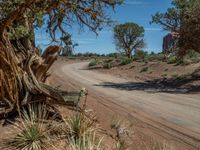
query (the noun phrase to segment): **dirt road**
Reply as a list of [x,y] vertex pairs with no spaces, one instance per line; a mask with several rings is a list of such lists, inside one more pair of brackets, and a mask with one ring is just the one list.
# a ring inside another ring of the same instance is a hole
[[54,70],[54,74],[60,78],[64,82],[69,82],[69,81],[75,85],[79,85],[79,87],[84,87],[88,89],[91,94],[95,95],[100,98],[99,105],[103,105],[119,113],[123,113],[131,118],[136,118],[142,122],[152,132],[161,136],[171,141],[171,143],[183,145],[186,149],[200,149],[200,94],[180,94],[168,92],[150,91],[138,90],[138,88],[129,88],[135,86],[134,81],[130,81],[112,76],[103,74],[93,71],[86,69],[88,62],[82,62],[80,63],[75,63],[66,65],[62,65]]

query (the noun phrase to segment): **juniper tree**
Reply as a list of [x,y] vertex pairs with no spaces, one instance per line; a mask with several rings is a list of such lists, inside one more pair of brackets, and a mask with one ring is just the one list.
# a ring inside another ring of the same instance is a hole
[[144,33],[144,29],[143,27],[138,25],[134,23],[126,23],[124,24],[120,24],[115,26],[114,29],[114,37],[117,48],[122,51],[126,54],[128,58],[131,58],[133,50],[134,51],[139,50],[144,47],[144,39],[143,41]]
[[81,26],[87,26],[91,31],[96,32],[110,22],[110,18],[108,18],[105,10],[109,7],[114,8],[116,4],[121,4],[121,0],[5,0],[0,0],[0,103],[1,107],[0,112],[1,117],[8,113],[13,112],[20,108],[23,105],[35,100],[35,96],[43,97],[42,100],[45,101],[49,98],[58,102],[63,100],[63,97],[53,88],[45,84],[44,83],[48,75],[48,70],[56,59],[56,55],[59,50],[59,46],[52,46],[48,47],[40,58],[38,49],[35,46],[35,40],[34,29],[38,28],[45,24],[46,30],[51,36],[52,40],[56,40],[56,32],[61,31],[64,36],[67,32],[64,28],[69,25],[71,26],[75,23]]
[[175,33],[175,38],[176,38],[178,42],[175,48],[176,49],[178,50],[179,55],[183,55],[187,53],[190,49],[193,49],[199,52],[200,52],[200,5],[200,1],[198,0],[173,0],[172,4],[173,6],[174,7],[168,9],[167,12],[163,13],[157,12],[153,17],[152,15],[152,19],[151,23],[155,23],[161,25],[165,31],[166,30]]

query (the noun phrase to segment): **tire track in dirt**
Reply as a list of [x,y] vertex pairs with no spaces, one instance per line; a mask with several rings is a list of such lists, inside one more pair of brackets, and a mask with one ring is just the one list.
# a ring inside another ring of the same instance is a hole
[[[105,87],[100,85],[103,82],[110,82],[119,83],[128,82],[127,80],[118,78],[111,76],[94,72],[83,68],[89,63],[85,62],[79,63],[66,65],[62,64],[61,67],[57,67],[54,74],[67,83],[69,80],[71,84],[76,85],[80,87],[83,86],[87,88],[92,96],[100,104],[117,113],[129,116],[130,119],[135,118],[140,121],[141,125],[145,126],[144,132],[147,131],[160,136],[164,137],[164,139],[171,140],[176,144],[181,145],[187,149],[200,149],[200,110],[199,108],[200,104],[199,95],[177,94],[162,93],[150,94],[144,91],[129,91]],[[174,120],[175,117],[178,120]]]

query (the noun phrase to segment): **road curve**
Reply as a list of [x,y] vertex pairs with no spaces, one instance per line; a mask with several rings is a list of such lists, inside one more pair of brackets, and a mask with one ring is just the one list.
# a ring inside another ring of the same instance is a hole
[[[160,131],[171,136],[188,145],[189,145],[190,149],[200,149],[200,103],[199,94],[179,94],[173,93],[155,92],[151,92],[134,89],[130,90],[125,88],[118,88],[117,85],[129,83],[129,81],[124,79],[118,78],[117,77],[89,70],[86,69],[89,62],[80,62],[82,63],[77,63],[62,65],[59,69],[53,70],[57,76],[62,76],[62,78],[67,78],[79,84],[83,87],[85,87],[94,94],[104,96],[104,99],[111,101],[126,111],[131,115],[139,119],[153,128],[155,128]],[[110,87],[111,83],[117,86],[111,86]],[[134,85],[134,80],[130,82]]]

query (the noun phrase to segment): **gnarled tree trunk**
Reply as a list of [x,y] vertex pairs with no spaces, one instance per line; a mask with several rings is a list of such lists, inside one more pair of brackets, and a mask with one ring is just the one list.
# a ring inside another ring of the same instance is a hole
[[[57,99],[60,97],[54,95],[46,88],[40,83],[45,82],[48,75],[47,72],[50,67],[56,59],[59,48],[58,46],[51,46],[47,48],[42,57],[38,56],[37,49],[33,47],[31,42],[28,40],[22,42],[18,40],[14,42],[17,46],[12,44],[12,43],[6,35],[7,34],[3,34],[3,35],[0,39],[0,115],[1,117],[8,113],[15,111],[20,108],[20,106],[26,104],[31,101],[34,95],[43,95],[46,97],[51,97]],[[33,49],[25,49],[31,47]]]

